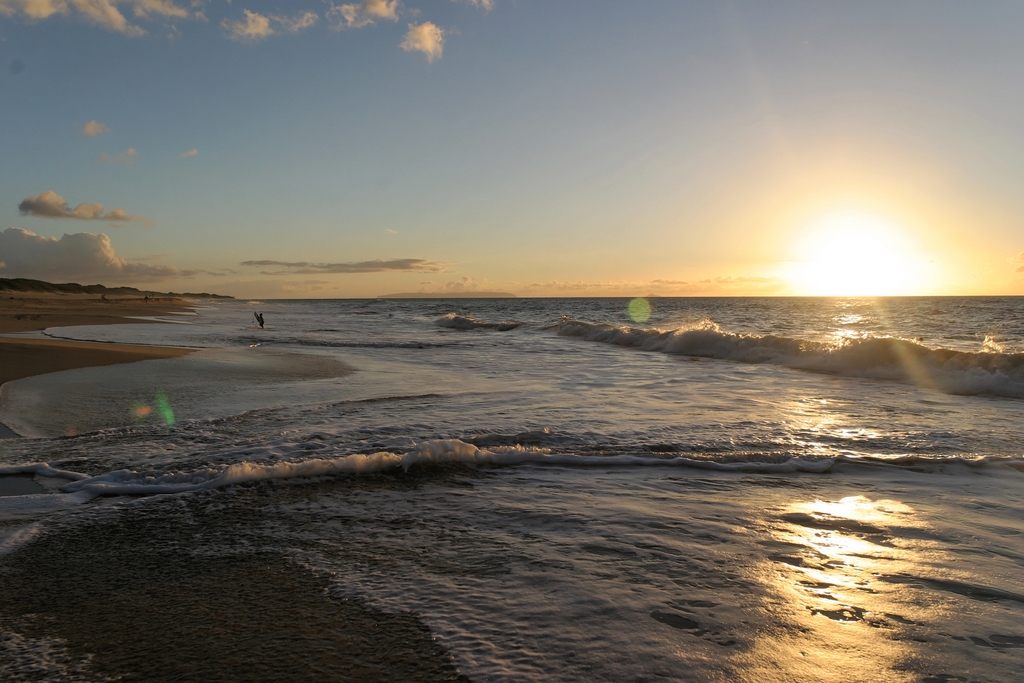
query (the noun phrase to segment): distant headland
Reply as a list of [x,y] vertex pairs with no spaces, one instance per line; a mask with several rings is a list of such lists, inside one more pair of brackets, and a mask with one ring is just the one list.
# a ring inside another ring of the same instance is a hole
[[54,283],[38,280],[19,278],[9,279],[0,277],[0,292],[36,293],[43,294],[81,294],[123,296],[187,297],[196,298],[229,299],[235,298],[230,296],[208,293],[189,293],[159,292],[148,290],[142,290],[132,287],[107,287],[103,285],[83,285],[76,283]]

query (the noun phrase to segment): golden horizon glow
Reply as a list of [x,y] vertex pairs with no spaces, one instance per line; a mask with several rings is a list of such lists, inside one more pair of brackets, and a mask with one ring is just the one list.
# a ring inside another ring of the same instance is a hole
[[812,224],[795,245],[797,258],[786,270],[784,277],[799,294],[817,296],[892,296],[921,294],[933,289],[926,258],[917,253],[905,232],[893,223],[874,215],[850,211],[828,214]]

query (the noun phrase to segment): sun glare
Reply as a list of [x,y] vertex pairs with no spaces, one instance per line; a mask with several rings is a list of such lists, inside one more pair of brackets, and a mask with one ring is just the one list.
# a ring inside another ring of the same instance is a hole
[[878,296],[915,294],[926,290],[924,260],[914,253],[907,237],[899,228],[879,217],[851,212],[828,215],[815,223],[796,246],[798,260],[792,264],[788,278],[800,294],[822,296]]

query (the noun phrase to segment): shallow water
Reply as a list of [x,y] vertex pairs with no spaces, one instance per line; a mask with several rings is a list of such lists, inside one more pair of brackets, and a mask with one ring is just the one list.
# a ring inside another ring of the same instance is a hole
[[[166,612],[150,600],[131,617],[145,624],[130,652],[111,652],[57,608],[43,620],[40,604],[0,600],[0,629],[9,633],[0,672],[61,671],[80,680],[164,680],[138,658],[163,646],[155,634],[211,611],[200,597],[165,592],[159,566],[169,556],[187,558],[225,588],[265,558],[305,596],[294,609],[276,603],[266,585],[265,612],[251,618],[279,623],[273,666],[313,680],[359,680],[341,661],[370,661],[399,642],[411,655],[394,679],[449,680],[457,671],[473,680],[780,680],[1005,681],[1024,668],[1024,517],[1021,513],[1024,301],[1013,298],[879,300],[778,299],[654,300],[651,320],[630,320],[626,300],[230,302],[200,310],[192,324],[50,329],[50,336],[207,348],[187,357],[18,380],[0,389],[0,420],[33,438],[4,442],[0,474],[28,473],[49,493],[0,498],[0,569],[26,582],[62,548],[92,568],[66,589],[83,592],[133,581],[161,593]],[[344,621],[353,615],[395,615],[384,641],[354,645]],[[246,627],[208,629],[257,658],[261,640]],[[126,552],[139,560],[123,578],[105,575]],[[319,673],[300,670],[311,646],[325,665]],[[269,329],[250,327],[251,310],[264,311]],[[132,608],[121,604],[102,607],[112,620]],[[68,544],[88,530],[89,545]],[[194,646],[185,633],[171,647]],[[131,527],[131,543],[112,540]]]

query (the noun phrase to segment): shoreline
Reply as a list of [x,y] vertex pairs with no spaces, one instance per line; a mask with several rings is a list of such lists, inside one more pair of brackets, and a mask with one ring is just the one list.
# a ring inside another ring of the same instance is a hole
[[[159,321],[130,319],[135,316],[155,316],[188,311],[193,307],[183,299],[169,298],[129,298],[109,299],[88,295],[26,295],[6,292],[0,295],[0,334],[40,331],[50,327],[62,327],[132,323],[151,324]],[[192,353],[197,349],[47,339],[0,337],[0,388],[9,381],[66,370],[176,357]],[[0,439],[18,437],[15,433],[0,422]]]
[[48,373],[80,368],[110,365],[154,359],[177,357],[195,352],[197,349],[72,341],[66,340],[0,338],[0,387],[7,382]]

